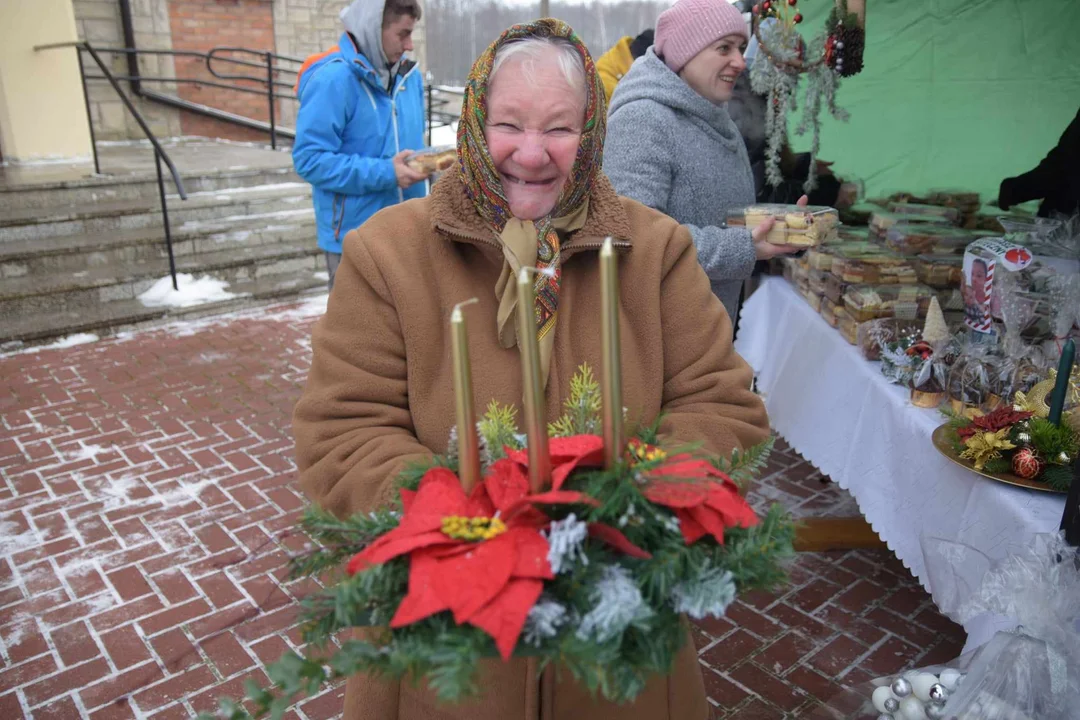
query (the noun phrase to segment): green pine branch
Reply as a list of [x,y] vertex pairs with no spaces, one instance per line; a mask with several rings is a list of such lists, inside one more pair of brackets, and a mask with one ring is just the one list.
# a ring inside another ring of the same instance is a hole
[[569,395],[564,402],[564,412],[558,420],[548,425],[548,434],[552,437],[567,437],[579,434],[600,434],[602,430],[601,423],[602,397],[599,383],[596,380],[588,364],[582,364],[571,379]]

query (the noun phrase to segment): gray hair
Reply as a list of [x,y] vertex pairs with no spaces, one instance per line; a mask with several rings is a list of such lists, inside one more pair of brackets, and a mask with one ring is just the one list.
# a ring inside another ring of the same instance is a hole
[[571,88],[582,93],[588,105],[588,89],[586,81],[584,61],[576,47],[564,38],[535,36],[508,42],[499,47],[494,58],[488,80],[489,86],[501,68],[511,59],[516,58],[522,61],[526,79],[531,85],[534,81],[535,64],[538,59],[548,56],[554,49],[554,57],[564,77]]

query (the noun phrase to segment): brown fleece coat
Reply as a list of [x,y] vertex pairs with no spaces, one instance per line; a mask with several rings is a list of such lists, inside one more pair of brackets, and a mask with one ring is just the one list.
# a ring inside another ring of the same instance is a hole
[[[436,184],[430,197],[386,208],[348,236],[326,314],[314,328],[312,368],[294,420],[302,487],[314,501],[340,516],[369,510],[392,499],[395,476],[407,462],[445,451],[455,414],[448,318],[453,305],[476,296],[480,302],[466,309],[476,404],[483,408],[491,400],[519,406],[523,391],[518,350],[501,348],[497,336],[495,287],[503,261],[496,237],[475,213],[458,178],[449,173]],[[606,235],[615,238],[619,253],[623,394],[631,421],[649,422],[664,411],[663,433],[682,442],[701,441],[707,449],[720,454],[764,440],[769,429],[763,404],[751,391],[751,369],[733,350],[730,320],[699,264],[688,231],[666,216],[615,193],[602,175],[591,197],[588,221],[563,242],[561,297],[546,401],[549,420],[558,417],[575,371],[582,363],[601,368],[599,247]],[[539,679],[532,660],[486,661],[482,670],[480,699],[460,706],[439,707],[429,689],[367,676],[350,678],[345,698],[345,720],[702,720],[710,715],[690,633],[669,677],[655,677],[632,705],[621,706],[593,699],[564,672],[549,670]]]

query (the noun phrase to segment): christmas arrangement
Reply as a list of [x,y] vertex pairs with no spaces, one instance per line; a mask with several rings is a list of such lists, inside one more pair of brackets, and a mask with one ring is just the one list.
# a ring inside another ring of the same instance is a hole
[[[601,252],[604,330],[601,378],[583,365],[574,379],[561,418],[547,426],[533,318],[533,280],[525,268],[518,278],[518,324],[525,386],[523,434],[514,408],[492,402],[478,422],[473,409],[466,328],[462,304],[451,315],[457,422],[446,453],[401,473],[396,503],[343,521],[316,509],[307,512],[302,526],[313,542],[311,549],[291,561],[293,577],[323,577],[325,588],[303,602],[304,640],[312,649],[306,657],[291,652],[269,669],[272,690],[248,684],[247,706],[223,700],[220,716],[239,719],[269,713],[279,718],[298,696],[314,694],[333,680],[362,672],[426,683],[442,702],[452,703],[484,691],[477,682],[481,663],[533,657],[541,668],[555,664],[593,692],[615,702],[632,702],[653,673],[667,673],[687,634],[682,617],[721,616],[740,591],[773,587],[785,579],[781,561],[792,552],[793,523],[778,506],[759,519],[739,490],[765,462],[772,441],[722,459],[707,457],[692,447],[664,446],[653,424],[625,436],[620,380],[615,256],[609,241]],[[364,639],[333,640],[351,628],[366,628]]]
[[[1024,480],[1037,481],[1056,491],[1067,492],[1072,482],[1072,464],[1080,450],[1080,438],[1074,426],[1080,415],[1075,406],[1080,399],[1072,375],[1075,347],[1071,339],[1066,342],[1057,371],[1050,370],[1050,377],[1027,392],[1015,391],[1012,404],[1006,403],[989,412],[972,408],[960,414],[949,412],[950,419],[946,427],[948,440],[959,457],[969,462],[974,469],[992,475],[1011,473]],[[1075,407],[1066,415],[1063,410],[1068,402]]]
[[807,44],[796,28],[804,19],[797,7],[797,0],[764,0],[753,7],[754,29],[761,53],[750,69],[751,86],[755,92],[768,96],[765,125],[767,138],[766,177],[771,185],[778,186],[783,180],[780,168],[780,154],[787,130],[788,113],[797,109],[797,93],[800,76],[806,75],[806,93],[802,118],[795,131],[798,136],[812,131],[810,169],[804,188],[808,192],[816,186],[816,158],[820,142],[820,118],[823,104],[835,119],[848,120],[848,113],[836,104],[836,93],[840,77],[849,77],[861,71],[863,64],[862,55],[865,42],[862,0],[838,0],[829,17],[824,34]]

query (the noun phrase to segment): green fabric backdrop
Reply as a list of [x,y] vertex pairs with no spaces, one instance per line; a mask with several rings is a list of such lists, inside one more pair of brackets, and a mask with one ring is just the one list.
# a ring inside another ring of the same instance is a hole
[[[834,171],[863,179],[870,197],[903,190],[919,193],[934,188],[967,188],[981,192],[984,202],[995,200],[1001,179],[1032,169],[1054,145],[1080,106],[1080,0],[867,0],[867,33],[863,72],[842,81],[836,99],[852,116],[846,124],[828,117],[822,124],[821,158],[835,161]],[[801,30],[808,39],[821,30],[832,3],[827,0],[801,0],[798,6],[806,18]],[[795,150],[809,150],[809,134],[791,138]],[[793,132],[802,107],[788,121]]]

